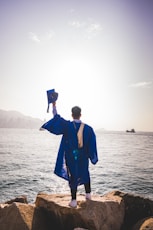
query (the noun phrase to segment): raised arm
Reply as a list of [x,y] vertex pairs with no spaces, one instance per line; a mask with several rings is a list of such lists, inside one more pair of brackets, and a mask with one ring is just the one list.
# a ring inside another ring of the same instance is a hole
[[52,102],[52,111],[54,117],[57,113],[56,104],[56,103],[55,101],[53,104]]

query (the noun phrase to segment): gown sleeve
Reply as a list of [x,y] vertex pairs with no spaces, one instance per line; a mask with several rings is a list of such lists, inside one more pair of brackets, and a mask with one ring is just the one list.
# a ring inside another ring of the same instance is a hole
[[89,140],[88,144],[89,142],[88,151],[88,156],[92,164],[96,164],[98,161],[97,147],[96,140],[96,136],[92,128],[91,127],[89,134]]
[[60,115],[56,114],[54,117],[45,123],[43,124],[41,128],[44,129],[45,129],[51,133],[58,135],[63,134],[64,134],[67,126],[68,121],[61,117]]

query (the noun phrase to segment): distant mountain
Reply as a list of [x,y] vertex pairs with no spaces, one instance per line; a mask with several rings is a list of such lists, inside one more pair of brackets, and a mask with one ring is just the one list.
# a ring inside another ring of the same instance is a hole
[[15,111],[8,111],[0,110],[0,128],[23,128],[32,129],[37,128],[39,129],[43,122],[43,121],[37,118],[29,117],[31,116],[26,116],[19,112]]

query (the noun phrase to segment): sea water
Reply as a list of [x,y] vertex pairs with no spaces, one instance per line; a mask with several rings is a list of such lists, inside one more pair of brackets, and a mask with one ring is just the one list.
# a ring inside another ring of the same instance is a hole
[[[0,129],[0,204],[6,201],[21,195],[26,195],[28,199],[28,202],[34,202],[36,197],[39,192],[54,193],[70,193],[68,183],[54,174],[54,170],[56,159],[61,137],[51,134],[47,131],[40,131],[36,129]],[[117,190],[143,196],[147,198],[153,199],[153,132],[144,132],[128,133],[124,132],[102,131],[96,131],[98,155],[99,161],[95,166],[90,163],[89,171],[90,169],[92,193],[102,195],[113,190]],[[78,186],[78,193],[84,193],[84,186]]]

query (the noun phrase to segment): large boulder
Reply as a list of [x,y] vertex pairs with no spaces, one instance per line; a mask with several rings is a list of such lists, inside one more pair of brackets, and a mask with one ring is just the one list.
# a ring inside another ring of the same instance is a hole
[[142,197],[137,195],[133,195],[128,193],[124,193],[119,191],[117,191],[113,193],[115,194],[113,195],[117,195],[121,197],[125,205],[125,214],[124,221],[123,230],[129,229],[131,230],[134,225],[140,220],[145,219],[143,218],[149,217],[153,215],[153,201],[147,198]]
[[138,221],[139,222],[135,225],[134,226],[132,229],[133,230],[153,230],[153,217],[149,217],[147,218],[146,218],[142,220]]
[[87,229],[92,230],[119,230],[123,224],[124,218],[124,204],[120,196],[116,196],[112,192],[104,196],[93,196],[91,200],[85,201],[85,196],[81,195],[77,196],[78,203],[77,208],[69,208],[68,204],[71,198],[70,195],[60,194],[38,194],[36,201],[36,207],[38,207],[45,211],[48,218],[50,220],[50,224],[54,222],[55,226],[54,230],[55,229],[62,230],[71,230],[78,227]]
[[13,202],[15,203],[2,205],[0,207],[0,230],[49,230],[48,225],[49,227],[46,216],[37,208],[32,204],[25,204],[17,202]]

